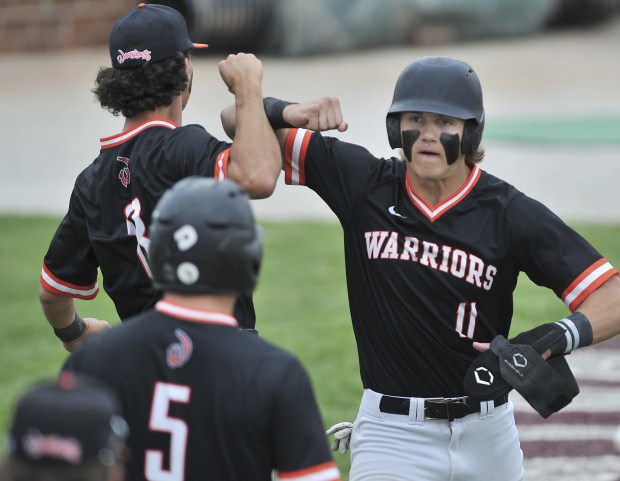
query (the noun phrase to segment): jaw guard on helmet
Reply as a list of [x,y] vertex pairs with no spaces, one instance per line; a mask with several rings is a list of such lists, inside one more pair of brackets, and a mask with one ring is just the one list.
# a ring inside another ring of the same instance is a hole
[[262,255],[262,232],[256,224],[247,195],[240,186],[230,180],[219,182],[214,179],[195,176],[186,178],[178,182],[162,196],[153,213],[149,254],[149,260],[155,289],[192,294],[251,294],[257,282]]
[[402,148],[402,142],[400,128],[400,114],[404,112],[429,112],[465,120],[465,125],[460,152],[471,155],[476,151],[480,144],[484,127],[484,113],[482,91],[477,74],[467,63],[447,57],[423,57],[412,62],[402,71],[396,84],[392,103],[386,117],[386,125],[389,143],[393,149]]

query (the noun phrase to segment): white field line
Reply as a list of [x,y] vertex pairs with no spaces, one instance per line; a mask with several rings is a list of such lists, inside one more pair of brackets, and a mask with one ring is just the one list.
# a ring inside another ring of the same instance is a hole
[[586,349],[576,351],[567,357],[567,360],[575,377],[578,381],[583,379],[614,382],[620,383],[620,350],[616,349],[604,349],[601,345],[601,348],[595,349],[584,348]]
[[524,462],[526,481],[548,481],[552,480],[565,481],[618,481],[620,478],[620,456],[601,456],[599,457],[567,457],[535,458]]
[[[601,412],[620,413],[620,388],[599,387],[593,388],[586,388],[582,388],[580,393],[570,404],[560,411],[560,413],[569,412]],[[511,393],[511,398],[515,406],[515,411],[531,412],[535,412],[531,406],[514,390]],[[543,422],[542,416],[540,421]]]
[[533,441],[550,441],[607,440],[611,441],[617,429],[617,426],[603,425],[594,424],[576,425],[541,424],[539,425],[518,425],[519,437],[522,442]]

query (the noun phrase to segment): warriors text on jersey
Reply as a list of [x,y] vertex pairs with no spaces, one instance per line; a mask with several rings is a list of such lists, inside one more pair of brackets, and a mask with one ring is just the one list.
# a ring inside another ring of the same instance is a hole
[[[153,209],[163,193],[177,181],[192,174],[222,179],[226,178],[230,147],[229,143],[219,141],[197,125],[177,127],[167,119],[150,119],[133,128],[114,136],[101,139],[101,151],[96,160],[78,176],[71,197],[68,211],[52,240],[44,260],[41,277],[42,286],[53,293],[84,299],[92,299],[98,294],[97,269],[101,270],[105,290],[113,301],[120,318],[124,319],[150,308],[162,295],[152,288],[147,253],[149,242],[149,227]],[[243,327],[254,328],[255,314],[251,297],[241,297],[235,308],[235,316]]]
[[272,470],[278,471],[279,479],[296,480],[335,481],[341,478],[331,457],[321,418],[308,375],[294,356],[256,336],[233,328],[238,324],[232,317],[222,313],[189,308],[162,299],[154,308],[112,329],[86,339],[67,360],[64,369],[87,373],[106,383],[118,393],[130,430],[128,442],[132,455],[128,463],[128,480],[165,479],[172,481],[193,480],[241,480],[270,481]]
[[539,202],[529,198],[509,184],[474,166],[465,184],[451,197],[431,207],[410,188],[405,163],[398,159],[378,159],[363,148],[301,129],[291,129],[285,146],[285,179],[288,184],[305,185],[316,191],[338,217],[344,232],[346,272],[350,310],[358,348],[361,376],[364,387],[381,393],[410,397],[462,396],[464,374],[479,353],[472,348],[472,341],[489,342],[498,334],[508,336],[513,310],[513,293],[520,272],[525,272],[534,283],[550,288],[573,312],[590,293],[618,272],[588,242]]

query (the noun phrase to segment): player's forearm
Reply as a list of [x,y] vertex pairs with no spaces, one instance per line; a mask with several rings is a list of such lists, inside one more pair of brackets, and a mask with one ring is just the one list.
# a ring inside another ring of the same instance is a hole
[[234,140],[236,128],[236,120],[235,105],[231,104],[222,110],[220,115],[222,126],[227,136],[232,140]]
[[231,163],[229,167],[229,177],[241,184],[252,198],[262,198],[269,197],[274,191],[281,168],[282,161],[280,148],[274,133],[268,121],[264,109],[261,88],[248,86],[240,92],[236,93],[235,99],[234,120],[235,127],[233,131],[234,141],[231,150]]
[[[236,128],[236,112],[235,105],[229,105],[223,109],[220,115],[222,126],[227,136],[232,140],[234,140]],[[289,128],[281,128],[275,129],[272,124],[275,131],[276,136],[280,145],[281,152],[284,153],[284,146],[288,133]],[[271,125],[271,121],[268,114],[267,117]],[[280,122],[280,119],[275,120]]]
[[40,286],[39,293],[39,298],[42,309],[45,316],[50,325],[54,328],[63,328],[68,326],[74,321],[76,309],[74,299],[70,297],[60,296],[50,292]]
[[601,342],[620,334],[620,278],[616,275],[608,280],[595,291],[579,306],[578,310],[584,314],[589,320],[592,326],[593,344]]

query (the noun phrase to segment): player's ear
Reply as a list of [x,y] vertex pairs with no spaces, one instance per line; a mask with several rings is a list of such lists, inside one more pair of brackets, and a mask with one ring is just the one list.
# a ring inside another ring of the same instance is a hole
[[184,54],[185,58],[184,62],[183,69],[188,78],[185,90],[190,94],[192,90],[193,76],[193,67],[191,64],[191,58],[189,52]]

